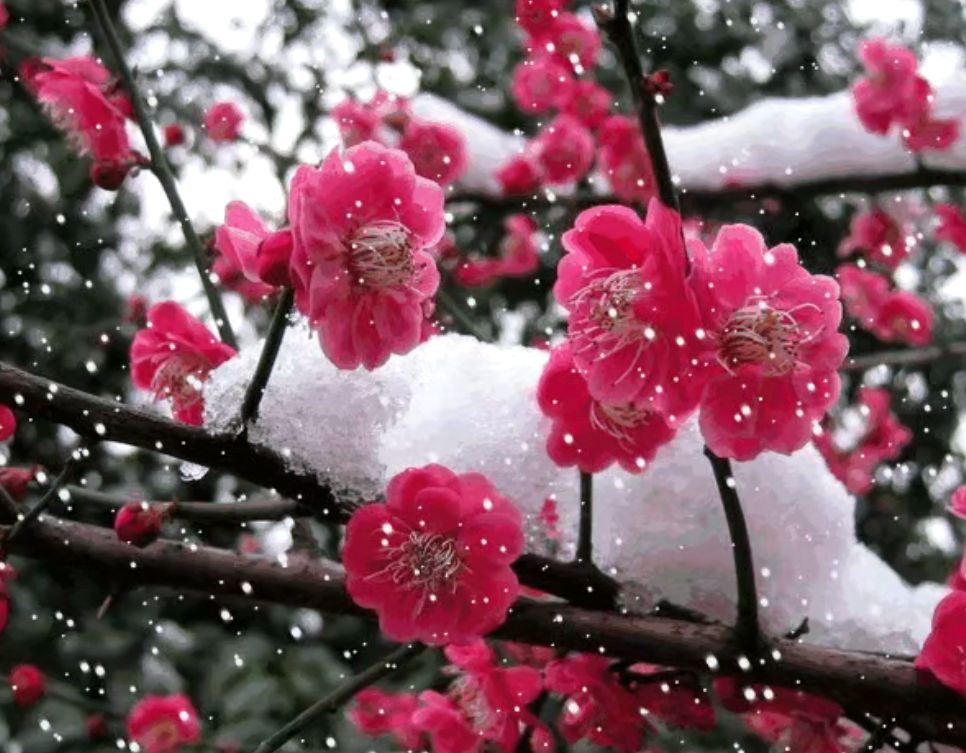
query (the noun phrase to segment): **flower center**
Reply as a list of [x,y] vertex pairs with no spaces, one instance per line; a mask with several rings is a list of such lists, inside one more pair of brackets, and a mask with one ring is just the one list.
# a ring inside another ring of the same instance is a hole
[[206,361],[199,356],[188,353],[175,353],[165,358],[152,379],[151,390],[158,399],[166,398],[172,400],[177,406],[188,407],[203,400],[202,387],[210,369]]
[[143,746],[146,750],[165,751],[173,749],[180,740],[178,730],[173,721],[165,719],[154,723],[146,732],[143,739]]
[[608,333],[632,339],[644,335],[644,329],[634,315],[632,305],[634,299],[642,287],[640,275],[635,269],[618,271],[592,281],[572,297],[571,304],[587,306],[590,327],[599,330],[599,334]]
[[348,244],[348,267],[350,275],[358,285],[374,288],[380,288],[409,285],[416,271],[409,229],[397,221],[381,220],[361,226],[350,236]]
[[455,592],[459,576],[466,567],[459,553],[455,539],[436,533],[414,531],[391,553],[391,561],[386,570],[396,585],[419,588],[428,591],[430,600],[434,600],[434,593],[444,590]]
[[718,342],[718,362],[729,371],[734,371],[744,365],[763,365],[771,375],[782,375],[792,370],[798,361],[799,347],[814,336],[804,332],[794,316],[794,310],[784,311],[773,308],[763,301],[752,301],[734,312],[724,327]]
[[610,435],[623,445],[628,445],[632,443],[631,433],[636,429],[644,425],[650,420],[652,413],[649,409],[636,407],[633,403],[615,404],[606,404],[592,400],[590,412],[590,422],[593,427]]
[[478,681],[469,676],[461,676],[454,681],[449,692],[450,697],[459,707],[474,731],[481,734],[491,727],[493,720],[493,714],[488,704],[484,693]]

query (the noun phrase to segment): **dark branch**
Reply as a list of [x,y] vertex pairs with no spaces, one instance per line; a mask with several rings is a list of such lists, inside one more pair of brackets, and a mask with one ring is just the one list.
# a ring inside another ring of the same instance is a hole
[[613,12],[599,5],[594,7],[595,19],[617,52],[629,84],[646,148],[650,158],[655,179],[658,197],[665,206],[679,212],[679,206],[660,129],[655,96],[644,88],[646,79],[629,17],[629,0],[615,0]]
[[580,509],[578,542],[576,556],[576,562],[585,565],[593,565],[593,544],[592,540],[593,522],[593,475],[580,471],[580,497],[579,501]]
[[[561,605],[520,600],[494,637],[561,649],[589,651],[623,659],[706,673],[712,656],[721,673],[738,675],[751,681],[801,689],[828,698],[849,709],[858,709],[882,718],[888,715],[900,718],[932,740],[963,746],[966,742],[966,700],[937,683],[923,682],[910,661],[812,646],[779,639],[772,645],[776,660],[753,664],[746,673],[737,664],[746,651],[734,644],[732,629],[718,625],[704,625],[657,617],[631,617]],[[152,585],[259,602],[267,602],[373,618],[348,598],[340,570],[328,562],[291,557],[286,565],[206,547],[193,547],[177,542],[159,541],[141,550],[122,542],[109,530],[48,517],[22,532],[10,552],[40,559],[50,568],[75,568],[89,573],[112,572],[122,586]]]
[[288,319],[294,300],[294,293],[291,287],[285,287],[274,311],[270,326],[253,376],[244,397],[240,413],[240,418],[243,431],[249,422],[257,418],[259,406],[272,371],[288,324]]
[[79,447],[70,454],[61,471],[38,502],[25,513],[10,529],[5,538],[4,545],[8,546],[26,526],[31,525],[50,505],[56,499],[58,494],[85,455],[86,451],[85,447]]
[[761,647],[758,614],[758,601],[751,544],[747,528],[730,463],[727,459],[719,457],[705,446],[705,453],[711,464],[727,522],[731,541],[737,585],[737,619],[735,630],[738,645],[752,657],[757,656]]
[[[255,445],[234,434],[208,432],[203,428],[184,425],[38,377],[0,362],[0,401],[15,404],[28,413],[69,427],[82,436],[130,445],[154,452],[161,452],[188,462],[225,471],[294,500],[319,519],[342,523],[349,518],[353,508],[337,501],[328,486],[315,476],[293,470],[282,456],[267,448]],[[518,576],[526,585],[583,606],[600,609],[614,609],[619,587],[614,580],[599,572],[590,573],[573,565],[534,555],[523,555],[514,566]]]
[[255,753],[272,753],[319,719],[335,710],[351,698],[360,690],[373,684],[384,677],[394,672],[400,667],[423,652],[426,648],[421,645],[400,646],[383,658],[361,671],[304,711],[287,724],[264,741],[255,749]]
[[931,346],[920,348],[903,349],[875,352],[848,357],[840,369],[844,371],[861,371],[883,365],[897,367],[925,365],[948,357],[957,358],[966,358],[966,342],[953,342],[945,345]]
[[152,170],[161,184],[190,249],[221,338],[224,342],[236,349],[238,345],[218,290],[212,280],[206,257],[205,248],[195,230],[179,193],[173,172],[155,134],[152,120],[129,67],[126,62],[121,45],[104,0],[89,0],[103,40],[110,50],[116,67],[131,101],[139,126],[150,154]]
[[[279,520],[309,513],[306,507],[290,500],[281,499],[269,500],[249,500],[230,503],[196,502],[149,502],[149,504],[161,504],[169,506],[168,517],[199,523],[234,524],[257,521]],[[112,495],[78,486],[69,486],[68,490],[72,500],[113,511],[132,501],[136,497]]]

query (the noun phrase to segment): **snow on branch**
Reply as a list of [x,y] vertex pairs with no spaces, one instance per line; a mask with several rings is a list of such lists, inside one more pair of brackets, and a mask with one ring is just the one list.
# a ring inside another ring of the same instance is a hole
[[[784,189],[831,181],[832,190],[848,190],[848,181],[854,181],[865,191],[864,179],[915,174],[919,166],[913,156],[903,148],[899,134],[883,137],[866,132],[856,116],[849,90],[818,97],[764,99],[731,116],[688,127],[665,126],[662,131],[674,176],[683,192],[727,191],[738,185],[747,189],[756,186]],[[466,191],[498,195],[498,187],[492,173],[508,158],[523,149],[524,137],[512,135],[432,94],[424,93],[413,99],[414,112],[424,118],[448,122],[463,131],[467,138],[470,167],[460,186]],[[936,87],[936,115],[943,117],[962,117],[966,112],[966,72],[961,71]],[[962,139],[942,153],[925,152],[923,162],[926,168],[952,172],[966,171],[966,140]],[[846,181],[837,189],[839,179]]]
[[[533,396],[547,353],[518,346],[499,346],[456,335],[438,336],[375,372],[336,370],[315,347],[305,347],[306,332],[294,330],[283,345],[256,423],[249,428],[250,441],[279,450],[299,473],[320,475],[346,501],[378,499],[388,479],[405,468],[436,461],[458,472],[481,471],[534,521],[546,497],[557,498],[565,557],[574,552],[579,500],[577,470],[560,470],[544,452],[546,427]],[[767,453],[734,469],[755,550],[763,628],[770,636],[783,634],[810,618],[809,642],[852,649],[915,653],[928,631],[932,609],[947,589],[934,584],[911,588],[885,563],[855,539],[854,501],[831,475],[817,451],[810,446],[789,457]],[[624,602],[629,609],[642,614],[664,599],[729,624],[734,622],[735,581],[727,529],[696,425],[691,421],[642,475],[611,470],[595,477],[594,561],[625,585]],[[260,351],[256,344],[214,372],[207,387],[208,423],[213,429],[229,426]],[[537,526],[532,527],[531,549],[539,552]]]

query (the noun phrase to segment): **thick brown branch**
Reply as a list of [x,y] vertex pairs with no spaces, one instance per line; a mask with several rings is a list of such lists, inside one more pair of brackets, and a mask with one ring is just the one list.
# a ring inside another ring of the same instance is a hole
[[[28,413],[69,427],[82,436],[117,442],[168,455],[196,464],[229,472],[252,483],[271,489],[303,505],[316,517],[343,523],[352,510],[338,502],[328,487],[318,478],[292,469],[281,456],[269,449],[250,444],[243,438],[233,434],[209,432],[202,428],[181,424],[41,378],[0,362],[0,401],[16,405]],[[611,609],[615,604],[618,588],[615,582],[602,573],[589,574],[584,569],[535,555],[526,555],[518,560],[515,568],[522,582],[529,586],[588,607]]]
[[[901,718],[936,741],[966,745],[966,701],[938,684],[921,681],[911,662],[856,652],[839,651],[777,639],[772,656],[743,673],[738,664],[743,651],[734,645],[730,628],[655,617],[634,617],[524,600],[518,603],[495,637],[568,650],[600,652],[633,662],[642,661],[675,668],[707,672],[709,667],[756,682],[795,687],[832,699],[844,707],[874,714]],[[203,547],[197,548],[163,540],[140,550],[119,541],[110,530],[48,518],[25,530],[12,547],[12,553],[41,559],[50,568],[78,568],[91,573],[112,572],[126,586],[151,585],[367,617],[373,616],[353,604],[346,593],[340,571],[330,563],[292,557],[286,565]]]

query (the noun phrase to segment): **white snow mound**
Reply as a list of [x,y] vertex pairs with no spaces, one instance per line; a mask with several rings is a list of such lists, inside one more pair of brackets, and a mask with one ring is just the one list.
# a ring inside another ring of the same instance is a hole
[[[288,331],[250,438],[286,454],[295,468],[312,470],[349,498],[377,499],[388,478],[406,468],[436,461],[458,472],[482,471],[533,520],[546,496],[557,497],[564,532],[576,531],[578,471],[556,467],[543,452],[546,426],[533,393],[548,354],[532,348],[489,344],[455,334],[438,336],[374,372],[337,370],[302,324]],[[789,631],[808,616],[811,629],[806,641],[852,649],[914,654],[927,633],[933,608],[946,589],[931,583],[914,589],[854,537],[854,500],[828,471],[817,451],[811,445],[789,457],[768,453],[751,462],[734,464],[736,482],[750,530],[765,629],[775,635]],[[626,584],[628,605],[642,610],[664,598],[727,622],[734,620],[735,584],[727,527],[696,423],[692,420],[641,475],[612,470],[595,476],[594,558]],[[262,346],[258,342],[215,371],[206,388],[207,422],[222,428],[234,418]],[[573,551],[573,537],[564,541],[564,552]]]

